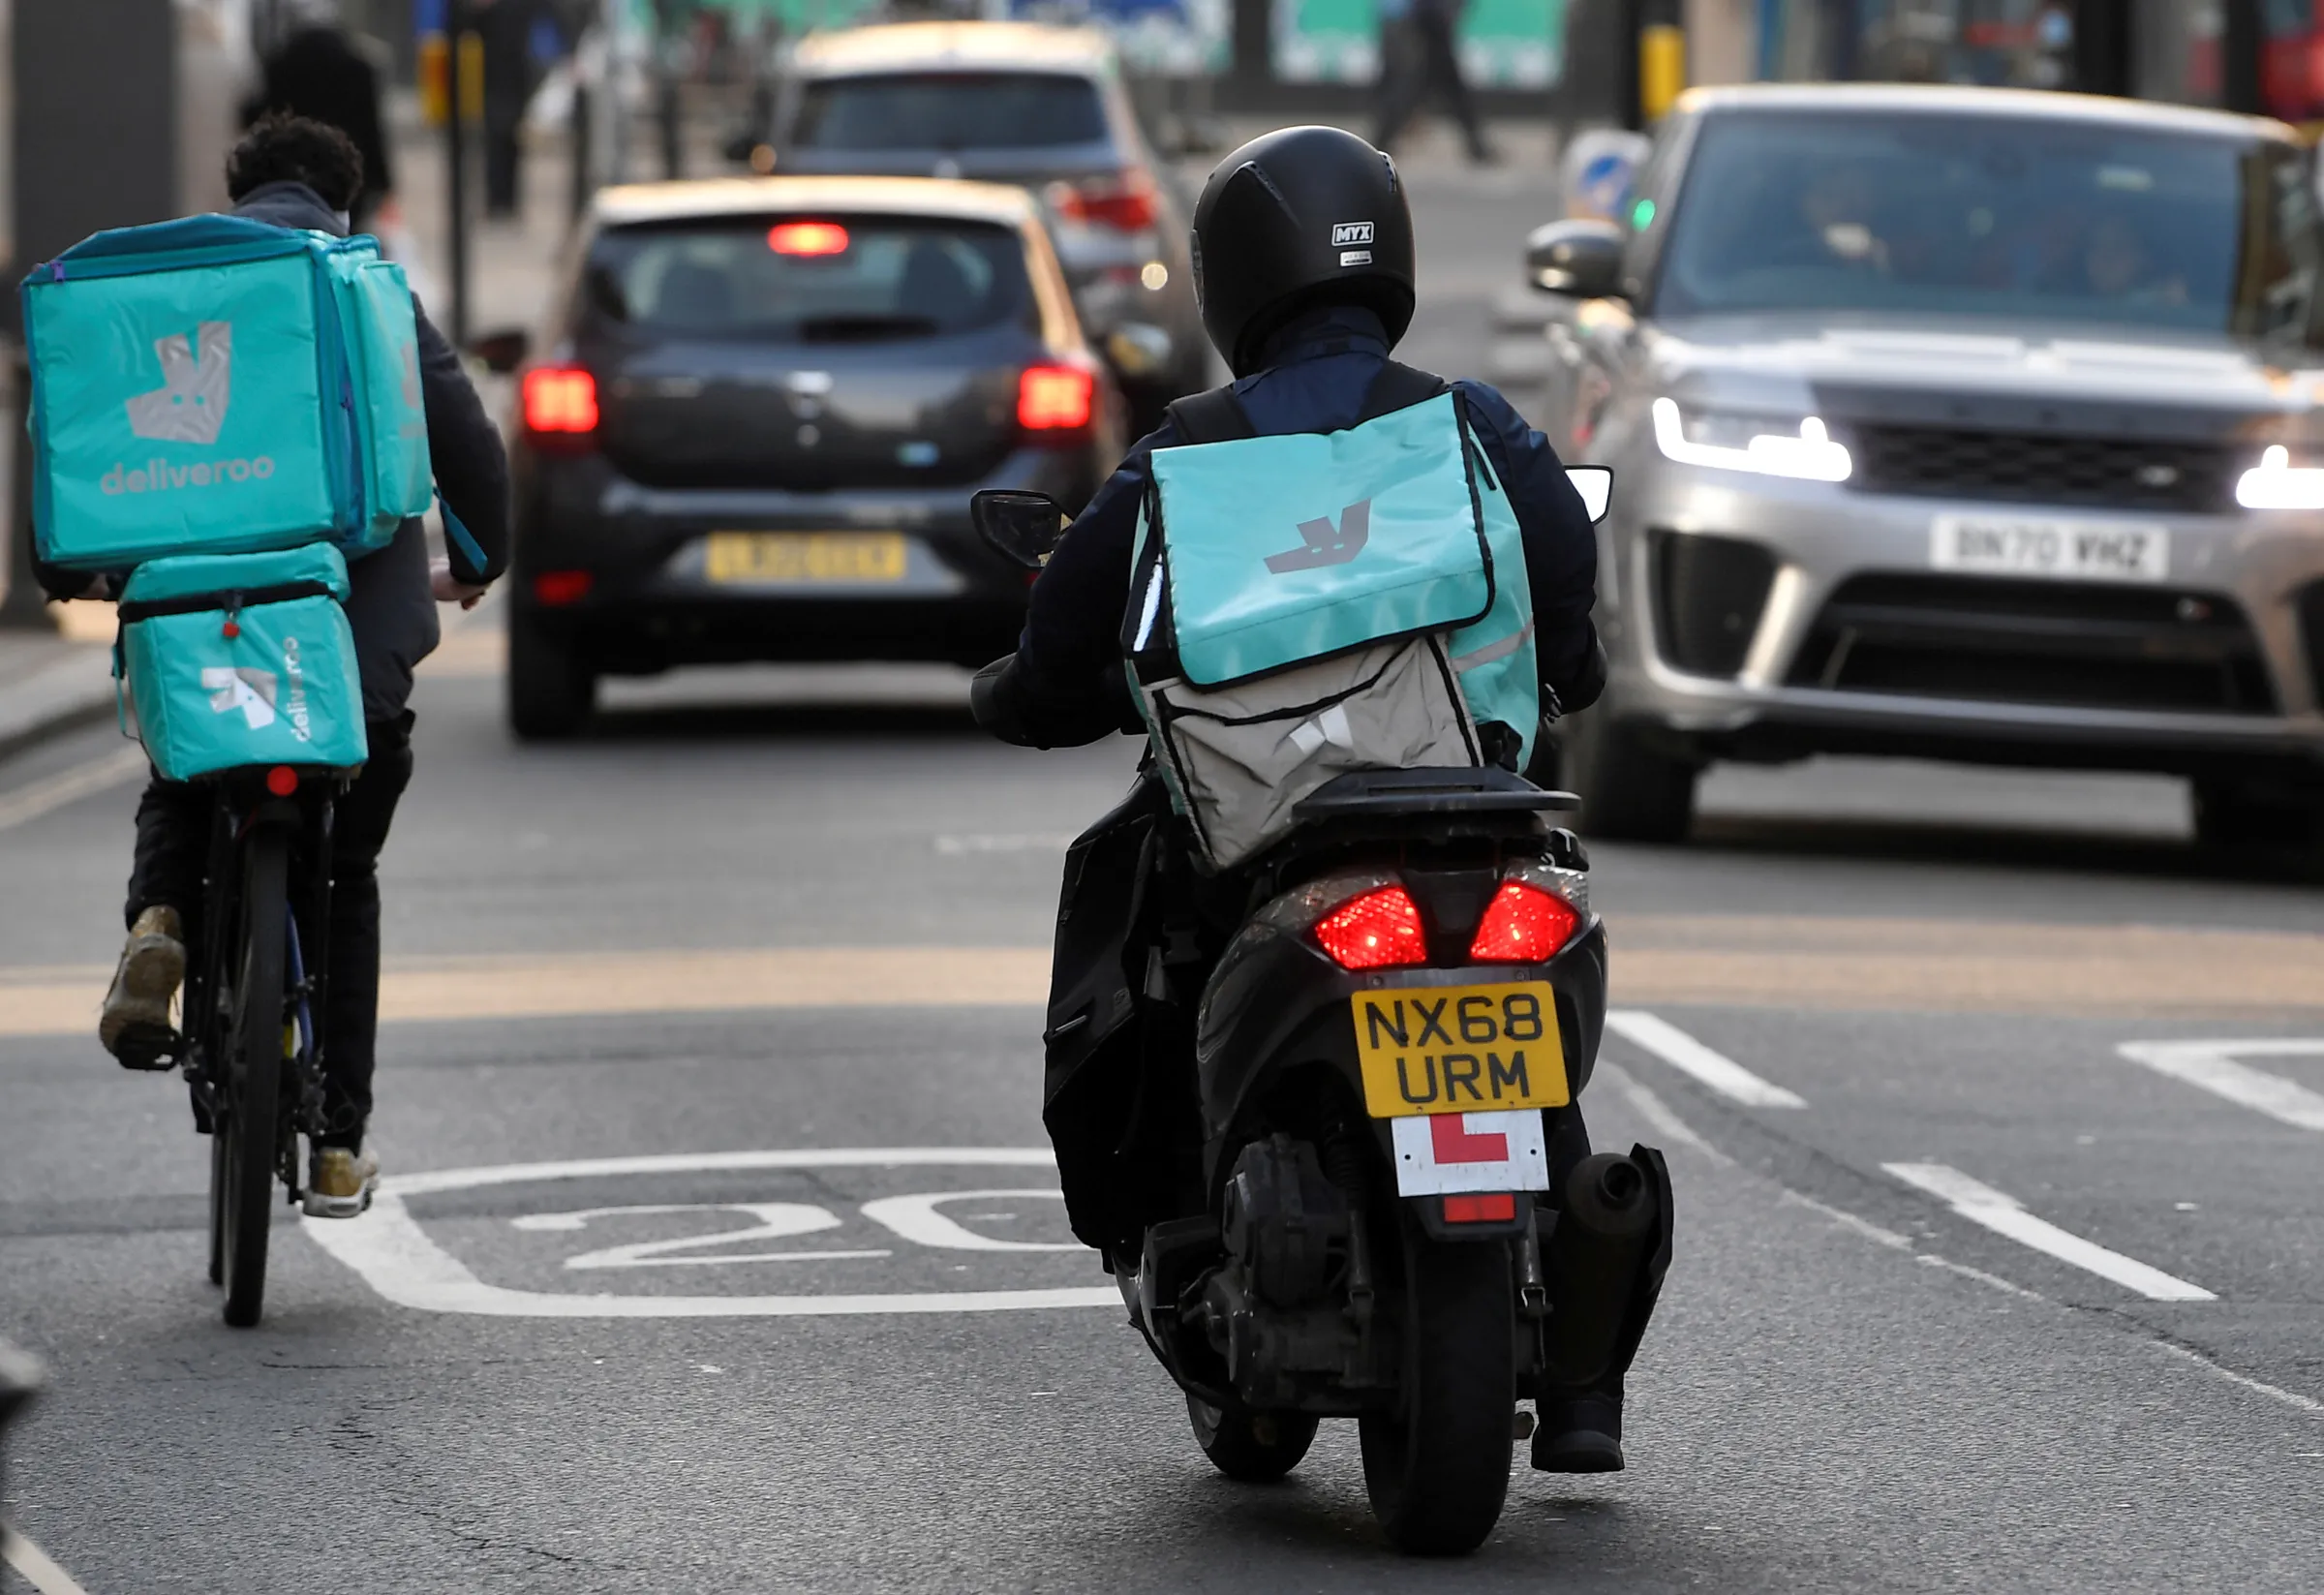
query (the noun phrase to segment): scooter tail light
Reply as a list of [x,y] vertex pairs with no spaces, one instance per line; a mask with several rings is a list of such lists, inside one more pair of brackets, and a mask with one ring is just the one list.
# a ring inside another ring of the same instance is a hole
[[1504,882],[1482,917],[1468,955],[1472,961],[1485,963],[1542,963],[1555,956],[1575,935],[1581,923],[1579,912],[1562,898],[1523,881]]
[[1515,1198],[1514,1193],[1482,1193],[1461,1195],[1448,1195],[1443,1198],[1443,1215],[1447,1223],[1511,1222],[1515,1219]]
[[1427,957],[1424,933],[1417,905],[1402,885],[1390,885],[1365,893],[1335,908],[1315,924],[1312,934],[1323,950],[1343,969],[1358,970],[1425,964]]

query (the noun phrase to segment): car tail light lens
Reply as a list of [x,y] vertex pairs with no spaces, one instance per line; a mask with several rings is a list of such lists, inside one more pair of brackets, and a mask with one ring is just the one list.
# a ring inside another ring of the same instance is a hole
[[535,600],[545,606],[564,606],[578,602],[588,595],[595,583],[592,571],[567,569],[538,572],[534,578],[533,589]]
[[1126,232],[1150,230],[1158,217],[1158,194],[1153,178],[1143,169],[1133,168],[1121,172],[1051,185],[1046,195],[1053,212],[1061,220]]
[[1312,932],[1319,945],[1343,969],[1356,970],[1422,964],[1426,962],[1425,939],[1417,905],[1400,884],[1370,891],[1339,906],[1317,923]]
[[1089,426],[1094,407],[1094,375],[1086,369],[1064,364],[1043,364],[1025,368],[1021,375],[1017,409],[1019,424],[1027,431],[1050,432],[1078,430]]
[[830,257],[846,253],[850,243],[848,231],[841,224],[825,221],[796,221],[780,223],[771,228],[768,236],[768,246],[774,253],[802,257]]
[[1445,1222],[1452,1223],[1509,1222],[1515,1218],[1515,1199],[1514,1193],[1486,1193],[1463,1195],[1449,1195],[1443,1198],[1443,1211]]
[[526,428],[533,433],[568,436],[594,434],[599,419],[596,386],[593,374],[579,367],[540,366],[526,372],[522,383],[522,408]]
[[1578,912],[1562,898],[1521,881],[1504,882],[1484,912],[1469,951],[1472,961],[1491,963],[1541,963],[1554,956],[1571,938],[1581,922]]

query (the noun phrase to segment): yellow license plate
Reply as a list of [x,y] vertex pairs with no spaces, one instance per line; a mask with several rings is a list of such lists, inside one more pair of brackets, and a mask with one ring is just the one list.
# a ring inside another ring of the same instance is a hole
[[1571,1098],[1552,986],[1540,981],[1454,987],[1412,988],[1360,992],[1353,997],[1353,1015],[1367,1110],[1375,1118],[1564,1106]]
[[908,545],[903,535],[889,533],[787,533],[716,532],[707,537],[705,571],[713,583],[885,583],[904,579]]

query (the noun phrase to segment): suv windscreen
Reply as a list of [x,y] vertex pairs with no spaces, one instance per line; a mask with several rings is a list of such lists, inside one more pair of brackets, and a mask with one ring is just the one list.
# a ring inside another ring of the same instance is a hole
[[850,76],[811,80],[806,85],[788,141],[808,149],[859,151],[958,150],[965,148],[1060,146],[1103,141],[1109,137],[1096,86],[1086,77],[1056,74],[982,72]]
[[963,332],[1031,318],[1032,301],[1020,237],[1005,227],[936,219],[832,216],[789,217],[761,215],[622,227],[599,234],[586,269],[586,297],[594,315],[639,330],[681,336],[800,342],[868,341]]
[[1654,306],[1658,316],[1803,310],[2057,319],[2246,335],[2305,334],[2318,250],[2316,210],[2298,153],[2282,144],[2208,135],[1984,115],[1749,112],[1705,119],[1666,245]]

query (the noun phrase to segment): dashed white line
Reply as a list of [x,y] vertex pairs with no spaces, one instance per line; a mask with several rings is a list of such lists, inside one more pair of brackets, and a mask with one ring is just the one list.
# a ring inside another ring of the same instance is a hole
[[31,1541],[14,1529],[0,1529],[0,1558],[26,1580],[39,1595],[88,1595],[84,1588]]
[[2174,1357],[2193,1364],[2248,1391],[2275,1400],[2314,1416],[2324,1416],[2324,1401],[2252,1378],[2226,1367],[2188,1348],[2170,1341],[2157,1339],[2151,1342],[2159,1350]]
[[1606,1013],[1606,1028],[1717,1092],[1748,1107],[1798,1109],[1808,1106],[1802,1097],[1762,1078],[1651,1012],[1635,1009],[1615,1009]]
[[41,816],[79,799],[123,782],[147,769],[148,758],[140,747],[117,750],[0,796],[0,830],[5,830]]
[[1948,1166],[1930,1163],[1890,1163],[1881,1165],[1890,1175],[1945,1202],[1959,1215],[2005,1237],[2156,1301],[2188,1302],[2217,1300],[2213,1292],[2065,1231],[2027,1211],[2019,1201]]
[[2238,1061],[2236,1056],[2324,1057],[2324,1039],[2243,1040],[2133,1041],[2121,1044],[2118,1051],[2128,1059],[2295,1127],[2324,1132],[2324,1094]]

